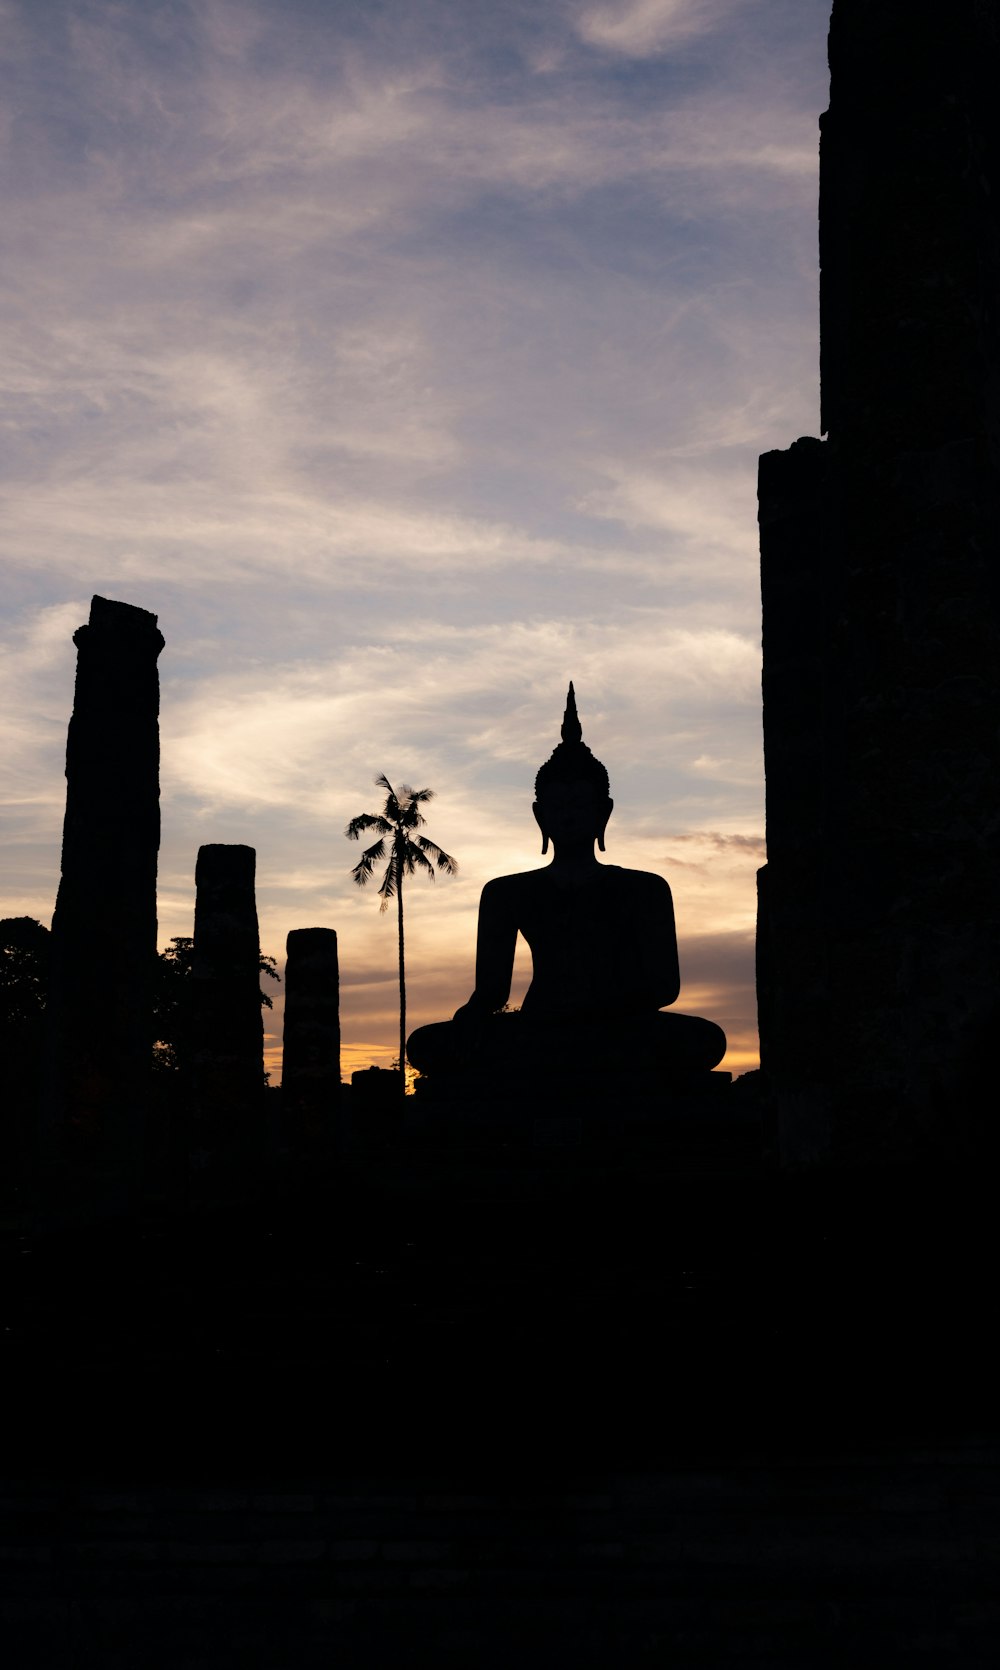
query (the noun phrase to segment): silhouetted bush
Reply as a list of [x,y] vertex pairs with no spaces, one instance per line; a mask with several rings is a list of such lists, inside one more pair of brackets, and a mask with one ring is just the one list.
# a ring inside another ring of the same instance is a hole
[[[157,1074],[186,1074],[190,1068],[193,1052],[193,1014],[194,986],[192,981],[194,942],[191,937],[175,936],[157,959],[157,972],[154,996],[154,1044],[153,1067]],[[260,972],[279,983],[281,979],[274,957],[261,954],[259,964]],[[260,1000],[263,1007],[273,1008],[272,998],[261,989]]]
[[38,920],[26,916],[0,920],[0,1049],[2,1053],[5,1113],[0,1126],[0,1154],[8,1167],[18,1168],[27,1155],[44,1071],[50,956],[50,933]]

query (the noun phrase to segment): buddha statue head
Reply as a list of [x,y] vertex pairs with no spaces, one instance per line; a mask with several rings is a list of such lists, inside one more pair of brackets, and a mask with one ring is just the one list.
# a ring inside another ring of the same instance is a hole
[[532,810],[543,836],[542,855],[547,854],[550,837],[554,843],[579,848],[596,840],[600,851],[605,851],[604,832],[613,808],[607,770],[582,740],[582,730],[577,711],[574,687],[571,681],[561,731],[561,742],[538,771],[535,782],[535,800]]

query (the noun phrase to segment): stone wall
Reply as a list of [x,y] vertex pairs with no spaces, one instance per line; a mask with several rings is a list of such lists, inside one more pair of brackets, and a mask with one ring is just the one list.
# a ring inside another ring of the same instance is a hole
[[891,1161],[982,1139],[969,1112],[999,1014],[1000,870],[994,861],[1000,824],[1000,350],[997,297],[1000,292],[1000,186],[993,110],[1000,51],[997,14],[968,0],[947,10],[923,0],[900,10],[860,0],[836,0],[831,30],[831,106],[822,123],[820,225],[823,442],[805,440],[761,460],[760,489],[768,867],[761,886],[761,1058],[774,1090],[785,1163]]
[[331,1469],[244,1481],[78,1480],[9,1486],[0,1497],[0,1626],[14,1663],[28,1665],[310,1666],[576,1664],[768,1665],[931,1664],[977,1670],[994,1664],[999,1617],[993,1556],[1000,1485],[1000,1449],[982,1444],[748,1456],[735,1463],[702,1456],[644,1472],[580,1468],[573,1476],[492,1487],[469,1473],[339,1474]]

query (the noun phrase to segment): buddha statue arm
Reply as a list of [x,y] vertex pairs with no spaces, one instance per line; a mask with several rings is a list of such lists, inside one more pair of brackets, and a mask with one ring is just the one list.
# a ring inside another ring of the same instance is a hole
[[481,896],[478,927],[475,989],[468,1001],[455,1014],[455,1020],[480,1020],[502,1008],[510,994],[518,926],[507,891],[501,878],[486,885]]
[[650,884],[644,912],[645,921],[641,952],[642,985],[649,996],[651,1007],[662,1008],[675,1002],[680,992],[680,978],[675,920],[671,893],[668,883],[661,877],[650,874],[648,878]]

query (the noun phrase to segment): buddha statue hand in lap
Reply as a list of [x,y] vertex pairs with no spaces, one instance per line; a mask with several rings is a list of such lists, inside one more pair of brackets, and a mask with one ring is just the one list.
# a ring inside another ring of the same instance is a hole
[[[679,996],[680,980],[672,898],[667,882],[660,875],[599,863],[594,848],[605,851],[605,830],[613,808],[606,769],[584,743],[571,682],[559,745],[537,774],[533,812],[542,834],[542,856],[552,849],[552,861],[545,867],[492,880],[482,891],[479,914],[475,991],[450,1021],[418,1028],[407,1042],[410,1064],[429,1076],[465,1071],[477,1065],[531,1072],[707,1072],[723,1058],[727,1043],[721,1027],[697,1017],[662,1011]],[[509,997],[518,932],[525,938],[532,955],[532,980],[519,1011],[500,1014]]]

